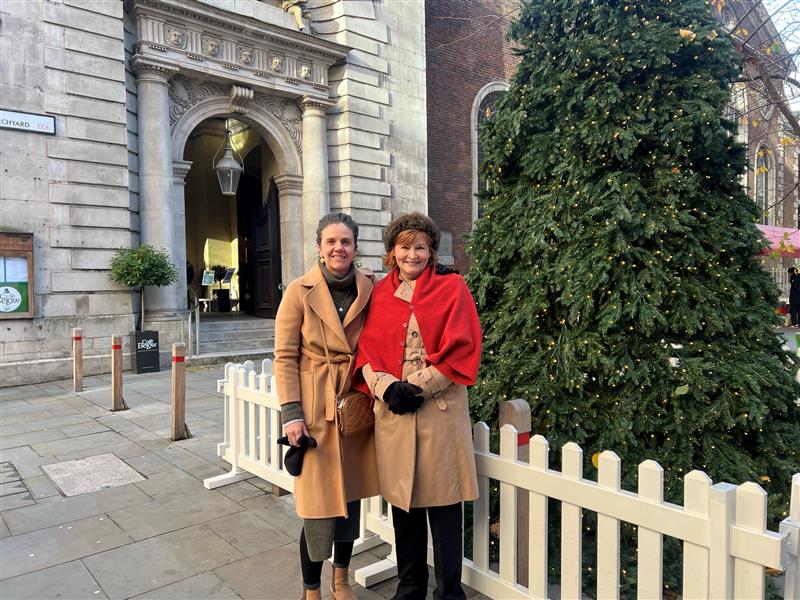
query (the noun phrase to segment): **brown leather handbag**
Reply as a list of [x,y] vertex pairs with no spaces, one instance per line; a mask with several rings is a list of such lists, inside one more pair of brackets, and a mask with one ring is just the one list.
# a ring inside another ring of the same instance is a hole
[[339,384],[333,380],[333,369],[323,331],[322,330],[322,341],[328,366],[328,377],[335,394],[336,420],[341,437],[351,437],[374,428],[373,398],[367,394],[352,389],[339,395]]
[[336,416],[341,437],[347,438],[374,428],[373,398],[358,390],[351,390],[336,398]]

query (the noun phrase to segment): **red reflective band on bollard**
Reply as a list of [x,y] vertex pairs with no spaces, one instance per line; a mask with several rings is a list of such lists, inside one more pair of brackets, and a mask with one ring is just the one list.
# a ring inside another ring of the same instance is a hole
[[530,440],[530,432],[525,432],[523,433],[519,433],[518,436],[518,446],[529,444]]
[[120,350],[122,349],[122,345],[120,344],[113,344],[111,347],[112,350]]
[[81,341],[82,339],[82,337],[80,336],[73,336],[72,339],[74,341]]
[[185,357],[181,356],[173,356],[172,358],[172,362],[185,362]]

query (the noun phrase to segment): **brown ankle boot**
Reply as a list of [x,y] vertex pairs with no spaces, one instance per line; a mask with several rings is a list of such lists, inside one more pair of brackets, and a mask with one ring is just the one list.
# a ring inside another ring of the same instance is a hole
[[357,598],[353,592],[349,582],[348,568],[344,568],[334,566],[331,581],[331,590],[334,600],[357,600]]
[[305,589],[304,587],[303,594],[300,600],[321,600],[321,588],[311,589]]

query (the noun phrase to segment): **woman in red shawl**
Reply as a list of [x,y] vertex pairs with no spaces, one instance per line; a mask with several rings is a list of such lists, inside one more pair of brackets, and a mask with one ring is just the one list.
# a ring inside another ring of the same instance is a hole
[[466,386],[474,383],[479,364],[481,333],[474,301],[461,276],[451,272],[443,275],[435,266],[440,235],[438,227],[427,217],[417,212],[400,216],[387,226],[384,241],[387,253],[383,260],[390,271],[374,288],[356,359],[356,386],[375,397],[375,436],[380,492],[392,505],[399,580],[395,600],[424,600],[427,592],[427,515],[433,536],[434,566],[438,599],[465,599],[461,584],[462,540],[462,502],[473,500],[478,496],[477,482]]

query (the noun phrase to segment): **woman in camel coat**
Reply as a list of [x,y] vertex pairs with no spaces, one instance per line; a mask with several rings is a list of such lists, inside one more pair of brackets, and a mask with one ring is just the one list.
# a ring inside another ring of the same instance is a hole
[[334,570],[332,589],[337,600],[354,600],[348,579],[348,568],[354,540],[358,537],[360,500],[378,494],[374,439],[372,430],[347,438],[340,437],[335,418],[335,396],[349,390],[356,345],[364,323],[365,311],[373,287],[371,280],[352,266],[359,230],[352,218],[343,213],[333,213],[320,220],[316,239],[320,248],[320,261],[308,273],[288,285],[277,313],[274,368],[285,433],[292,445],[301,445],[303,436],[312,437],[318,446],[306,449],[300,475],[295,478],[294,491],[297,514],[305,520],[300,542],[304,589],[303,598],[310,600],[320,598],[320,578],[322,562],[330,556],[333,544]]
[[422,214],[403,214],[388,225],[384,237],[389,274],[375,286],[356,361],[357,387],[374,395],[375,439],[381,495],[392,504],[399,583],[394,600],[425,600],[427,592],[427,517],[433,538],[434,570],[437,582],[436,599],[455,600],[466,597],[461,586],[462,538],[462,504],[479,496],[466,386],[474,383],[480,358],[481,331],[475,304],[461,276],[435,269],[440,233],[434,222]]

